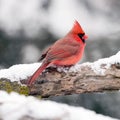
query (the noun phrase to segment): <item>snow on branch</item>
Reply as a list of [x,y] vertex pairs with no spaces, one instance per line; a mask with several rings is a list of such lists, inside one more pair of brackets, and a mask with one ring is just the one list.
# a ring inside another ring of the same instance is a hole
[[87,62],[89,63],[78,64],[70,68],[69,70],[63,67],[58,67],[57,70],[52,68],[53,69],[47,69],[43,74],[39,76],[38,80],[30,87],[25,86],[27,78],[31,76],[34,72],[40,65],[42,63],[27,64],[15,65],[7,69],[0,70],[0,88],[1,90],[5,90],[9,92],[14,91],[25,94],[38,95],[42,96],[43,97],[55,96],[59,95],[78,94],[88,92],[100,92],[108,90],[120,90],[120,50],[117,54],[112,56],[108,58],[101,59],[92,63]]
[[63,104],[60,104],[55,102],[39,100],[33,97],[26,97],[22,95],[18,95],[18,94],[13,92],[9,94],[3,91],[0,91],[0,120],[39,120],[37,119],[42,120],[118,120],[107,116],[96,114],[95,112],[85,109],[81,107],[74,107]]

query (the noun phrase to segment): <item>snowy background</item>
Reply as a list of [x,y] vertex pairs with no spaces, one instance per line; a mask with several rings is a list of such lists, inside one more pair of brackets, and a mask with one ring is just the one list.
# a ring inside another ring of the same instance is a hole
[[[81,62],[85,62],[88,61],[92,62],[96,60],[101,58],[110,56],[117,53],[120,49],[120,33],[119,35],[120,29],[120,13],[119,15],[120,8],[120,1],[118,0],[58,0],[60,1],[54,0],[23,0],[25,1],[19,0],[0,0],[0,68],[7,68],[15,64],[29,63],[33,63],[37,61],[40,56],[42,50],[46,47],[54,42],[59,38],[63,37],[71,28],[75,19],[77,19],[80,23],[89,37],[86,48],[84,57]],[[61,97],[55,97],[50,99],[55,101],[67,103],[71,105],[82,106],[86,108],[94,110],[99,113],[100,113],[114,117],[120,118],[120,110],[119,112],[120,105],[119,101],[120,101],[120,93],[107,93],[99,94],[93,93],[95,94],[85,94]]]

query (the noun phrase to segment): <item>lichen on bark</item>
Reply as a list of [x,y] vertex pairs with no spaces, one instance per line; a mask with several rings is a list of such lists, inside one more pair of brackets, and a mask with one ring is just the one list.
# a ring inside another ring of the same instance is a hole
[[14,91],[19,93],[20,94],[28,95],[29,93],[29,88],[25,85],[20,84],[16,81],[12,82],[10,80],[3,78],[4,79],[0,79],[0,90],[4,90],[8,92],[8,93]]

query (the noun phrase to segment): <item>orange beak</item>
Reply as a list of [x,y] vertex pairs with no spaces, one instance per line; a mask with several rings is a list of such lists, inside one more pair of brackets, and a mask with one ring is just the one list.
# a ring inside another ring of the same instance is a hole
[[88,35],[84,35],[82,38],[85,40],[88,39]]

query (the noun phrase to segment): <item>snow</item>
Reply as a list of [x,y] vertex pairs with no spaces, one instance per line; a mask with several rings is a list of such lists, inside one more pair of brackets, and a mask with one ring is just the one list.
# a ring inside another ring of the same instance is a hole
[[[87,66],[91,68],[92,68],[92,69],[95,73],[100,75],[104,75],[104,74],[106,70],[107,69],[113,64],[120,63],[120,50],[117,54],[107,58],[101,59],[99,59],[99,60],[92,63],[86,62],[88,63],[78,64],[77,64],[69,69],[67,68],[62,67],[58,67],[58,69],[56,69],[60,72],[62,71],[65,72],[76,72],[80,70],[82,66]],[[0,78],[4,78],[9,79],[12,81],[18,81],[22,79],[26,79],[34,73],[41,64],[42,63],[34,63],[32,64],[24,64],[14,65],[11,67],[7,69],[4,69],[0,70]]]
[[95,113],[95,112],[85,109],[81,107],[74,107],[63,104],[55,103],[57,102],[47,101],[39,100],[35,98],[30,96],[28,97],[22,95],[16,94],[18,93],[13,92],[9,94],[3,91],[0,91],[0,119],[5,120],[17,120],[22,119],[22,117],[28,116],[35,119],[50,119],[71,120],[118,120],[113,118],[98,114]]
[[[108,58],[100,59],[99,60],[95,62],[90,64],[91,67],[93,71],[97,74],[105,75],[104,74],[106,69],[111,68],[109,67],[113,64],[120,63],[120,50],[117,54],[112,56]],[[102,65],[103,65],[103,66],[102,67]]]
[[42,64],[40,63],[34,63],[32,64],[24,64],[14,65],[7,69],[4,69],[0,70],[0,78],[6,78],[11,80],[12,81],[18,81],[22,79],[25,79],[35,72],[35,70]]

